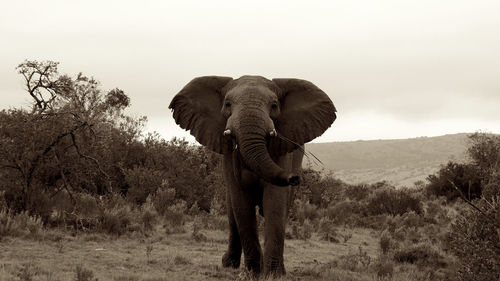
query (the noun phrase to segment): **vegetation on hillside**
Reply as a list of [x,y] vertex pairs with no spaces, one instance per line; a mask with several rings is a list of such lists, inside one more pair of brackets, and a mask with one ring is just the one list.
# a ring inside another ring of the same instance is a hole
[[423,137],[407,139],[354,141],[345,142],[311,143],[306,145],[306,149],[315,154],[320,156],[325,167],[311,166],[316,169],[321,168],[335,172],[336,177],[353,184],[362,183],[373,183],[384,180],[399,187],[406,186],[412,186],[414,182],[425,179],[429,174],[437,172],[442,164],[449,161],[464,162],[466,158],[468,139],[467,134],[453,134],[435,137]]
[[[96,80],[81,74],[74,77],[58,74],[57,63],[27,61],[19,65],[18,70],[25,80],[27,93],[32,99],[31,107],[0,111],[0,243],[19,238],[57,243],[63,252],[62,234],[69,233],[73,236],[109,235],[114,239],[159,237],[180,235],[192,245],[207,243],[224,243],[226,238],[214,237],[212,232],[226,229],[224,185],[221,175],[220,156],[178,139],[167,141],[154,134],[142,134],[145,117],[133,118],[124,113],[131,101],[121,89],[103,91]],[[376,251],[360,241],[358,247],[342,254],[332,255],[296,270],[291,278],[319,280],[498,280],[500,269],[500,225],[500,136],[485,134],[473,134],[468,148],[469,162],[461,163],[450,162],[434,174],[428,176],[428,183],[418,181],[413,188],[399,189],[384,181],[371,184],[348,184],[331,175],[308,169],[303,171],[301,184],[296,190],[287,231],[288,241],[314,241],[323,245],[346,245],[361,230],[378,239]],[[32,266],[23,266],[9,271],[22,280],[32,280],[37,273]],[[77,266],[74,280],[94,280],[94,271]],[[195,266],[192,261],[180,255],[167,262],[173,266]],[[147,244],[146,249],[147,264],[154,264],[151,255],[154,246]],[[222,277],[230,280],[246,278],[244,273]],[[114,280],[141,280],[137,277],[127,279],[122,276]],[[260,229],[266,219],[258,216]]]

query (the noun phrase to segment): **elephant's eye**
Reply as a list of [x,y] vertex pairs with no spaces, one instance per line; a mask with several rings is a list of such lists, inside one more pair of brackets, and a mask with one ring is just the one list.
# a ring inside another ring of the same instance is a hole
[[225,107],[228,108],[232,107],[231,106],[231,103],[228,101],[225,102]]
[[278,104],[276,103],[272,103],[271,105],[271,109],[275,110],[278,109]]

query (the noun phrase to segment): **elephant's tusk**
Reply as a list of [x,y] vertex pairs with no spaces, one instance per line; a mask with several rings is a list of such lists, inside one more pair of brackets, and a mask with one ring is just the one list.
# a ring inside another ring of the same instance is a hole
[[276,137],[277,135],[277,133],[275,129],[274,129],[269,133],[271,137]]
[[231,135],[231,131],[232,130],[228,129],[224,131],[223,134],[225,136]]

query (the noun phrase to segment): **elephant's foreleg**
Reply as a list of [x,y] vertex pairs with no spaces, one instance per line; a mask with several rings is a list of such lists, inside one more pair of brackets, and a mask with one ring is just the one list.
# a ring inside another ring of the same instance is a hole
[[239,268],[240,264],[242,249],[240,238],[232,207],[231,198],[229,188],[226,194],[227,211],[229,226],[229,239],[228,248],[226,252],[222,258],[222,265],[225,267]]
[[265,215],[265,242],[264,247],[263,270],[264,275],[281,275],[285,274],[285,270],[283,260],[284,246],[285,230],[287,217],[288,199],[291,187],[279,187],[268,184],[264,187],[263,204]]
[[239,235],[242,248],[243,248],[245,264],[247,269],[255,274],[259,274],[261,270],[262,252],[258,238],[255,207],[252,202],[248,191],[240,187],[234,187],[231,192],[231,200],[233,212]]

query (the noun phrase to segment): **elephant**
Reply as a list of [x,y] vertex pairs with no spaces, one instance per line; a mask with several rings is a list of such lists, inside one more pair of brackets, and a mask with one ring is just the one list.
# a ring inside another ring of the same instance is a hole
[[[222,155],[224,181],[227,187],[226,198],[229,227],[228,248],[222,258],[222,265],[226,267],[239,268],[242,251],[246,268],[255,275],[274,276],[286,274],[283,259],[285,230],[289,209],[294,197],[293,186],[300,184],[299,174],[302,163],[304,144],[323,134],[332,124],[336,118],[336,108],[328,96],[311,82],[305,80],[288,78],[269,80],[261,76],[243,76],[237,79],[218,76],[204,76],[193,79],[175,96],[169,105],[176,123],[182,128],[189,131],[201,145]],[[260,207],[258,212],[265,218],[264,231],[265,239],[263,253],[259,242],[256,219],[256,206]]]

